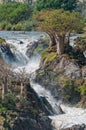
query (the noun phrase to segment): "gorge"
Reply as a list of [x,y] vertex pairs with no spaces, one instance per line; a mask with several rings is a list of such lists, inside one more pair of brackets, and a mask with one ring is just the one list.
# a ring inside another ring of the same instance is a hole
[[[68,104],[63,103],[62,100],[63,99],[56,99],[54,94],[52,94],[51,90],[47,89],[45,86],[39,85],[42,83],[37,82],[36,78],[37,72],[40,67],[40,62],[41,60],[40,53],[43,51],[39,49],[35,51],[35,50],[40,42],[40,39],[42,39],[46,37],[46,35],[45,33],[29,32],[24,32],[26,33],[20,32],[15,32],[4,31],[0,32],[0,37],[5,39],[7,44],[11,46],[10,47],[11,52],[9,54],[5,48],[1,49],[1,53],[3,58],[7,63],[12,65],[13,67],[14,72],[17,72],[17,74],[20,70],[25,69],[25,73],[26,72],[31,75],[30,82],[32,88],[37,94],[41,101],[43,102],[44,106],[46,109],[50,114],[50,116],[48,113],[49,118],[52,120],[52,124],[55,130],[70,128],[70,127],[80,125],[80,130],[85,130],[86,128],[86,109],[78,108],[72,106]],[[49,107],[45,104],[44,100],[46,100],[50,105],[50,107]],[[71,44],[72,44],[75,37],[72,36],[71,39]],[[44,48],[47,48],[47,45],[45,45]],[[43,80],[42,78],[40,81]],[[50,110],[48,109],[51,108]],[[46,128],[45,130],[47,130]]]

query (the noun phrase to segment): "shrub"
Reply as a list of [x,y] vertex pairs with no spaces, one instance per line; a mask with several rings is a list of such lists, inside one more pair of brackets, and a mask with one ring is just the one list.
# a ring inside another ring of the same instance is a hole
[[22,23],[18,23],[14,26],[15,30],[19,31],[23,30],[22,29],[23,24]]
[[0,44],[4,42],[5,42],[5,40],[1,38],[0,39]]
[[9,93],[5,95],[5,99],[0,101],[1,104],[3,105],[1,106],[9,110],[14,110],[16,107],[16,102],[17,100],[15,96],[16,95],[10,94]]
[[86,84],[84,82],[84,84],[80,86],[80,92],[81,96],[86,96]]
[[63,76],[62,75],[59,79],[61,84],[62,84],[62,89],[64,96],[64,101],[66,102],[73,101],[73,99],[76,100],[73,98],[76,98],[76,96],[81,97],[79,95],[79,91],[77,86],[75,86],[74,81],[70,79]]
[[9,23],[8,23],[5,28],[7,30],[11,30],[13,25]]
[[0,23],[0,28],[1,30],[5,30],[6,26],[7,26],[8,22],[4,21]]

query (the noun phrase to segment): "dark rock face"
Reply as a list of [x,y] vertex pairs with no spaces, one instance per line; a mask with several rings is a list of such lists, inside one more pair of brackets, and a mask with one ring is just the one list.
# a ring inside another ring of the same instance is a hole
[[[27,101],[29,102],[29,105],[26,111],[26,107],[25,109],[21,109],[18,116],[14,122],[12,130],[53,130],[52,126],[51,125],[51,121],[48,117],[47,115],[49,114],[48,111],[47,112],[43,105],[35,91],[31,88],[30,84],[26,84],[25,90],[26,96],[25,96]],[[32,112],[36,111],[36,113],[32,113]]]
[[31,42],[31,43],[27,45],[28,50],[27,48],[26,54],[29,58],[30,57],[32,56],[34,51],[38,46],[38,41],[33,41],[35,42]]
[[[48,56],[47,56],[43,58],[46,58],[41,60],[40,68],[41,69],[37,70],[37,73],[36,82],[38,82],[43,86],[45,86],[45,88],[50,90],[53,95],[57,100],[60,99],[67,101],[67,99],[70,101],[68,102],[76,103],[80,101],[81,100],[80,93],[77,93],[79,92],[74,89],[76,89],[80,86],[75,83],[79,81],[77,80],[81,80],[82,84],[84,80],[85,83],[86,75],[86,66],[80,67],[82,66],[79,66],[76,60],[72,59],[71,60],[67,54],[66,54],[59,56],[58,56],[54,59],[52,61],[48,61],[50,60],[46,57],[49,57],[49,55],[49,53],[47,54]],[[65,89],[64,87],[65,85]],[[67,97],[68,95],[68,98]]]
[[85,78],[86,78],[86,67],[85,65],[82,69],[82,77]]
[[63,70],[64,72],[63,71],[64,75],[65,75],[70,78],[75,79],[76,78],[80,78],[81,76],[81,72],[80,68],[77,63],[74,62],[69,59],[65,58],[67,57],[62,57],[57,65],[56,70],[58,67],[59,70]]
[[39,51],[38,49],[37,53],[40,53],[40,48],[39,46],[41,46],[41,51],[42,51],[49,46],[48,45],[48,44],[43,41],[45,40],[41,39],[37,40],[39,41],[35,41],[28,44],[27,47],[26,55],[29,57],[32,57],[30,56],[34,55],[34,53],[37,48],[39,48]]
[[75,125],[69,128],[61,129],[64,130],[86,130],[86,125],[84,124],[80,125]]
[[5,43],[1,44],[0,47],[3,54],[4,52],[6,56],[10,58],[8,59],[16,60],[16,59],[10,48],[9,44]]
[[[52,126],[51,128],[50,125],[51,122],[48,117],[45,117],[41,119],[40,120],[39,122],[34,119],[29,118],[25,118],[21,117],[19,118],[17,118],[15,122],[12,130],[52,130]],[[45,124],[45,122],[46,122],[46,123]]]
[[34,92],[33,87],[32,89],[30,85],[28,85],[30,86],[26,85],[27,93],[27,101],[29,99],[30,100],[34,100],[35,102],[33,104],[35,108],[36,106],[36,110],[37,108],[40,112],[41,109],[41,112],[45,113],[45,115],[51,115],[51,113],[54,114],[53,110],[51,106],[48,102],[45,97],[39,97],[35,91]]

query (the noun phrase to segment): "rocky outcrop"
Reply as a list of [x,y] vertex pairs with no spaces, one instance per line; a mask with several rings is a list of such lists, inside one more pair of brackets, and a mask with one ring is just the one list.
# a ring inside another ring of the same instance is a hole
[[85,66],[83,67],[82,68],[82,77],[86,79],[86,66]]
[[39,53],[40,54],[44,49],[48,47],[48,44],[43,40],[45,39],[40,38],[39,40],[35,41],[32,42],[27,45],[27,49],[26,54],[29,58],[30,57],[36,54],[37,53]]
[[75,125],[69,128],[61,129],[64,130],[86,130],[86,125],[84,124],[80,125]]
[[18,117],[14,123],[13,129],[11,130],[52,130],[52,126],[50,127],[51,122],[49,118],[47,117],[43,117],[38,120],[33,119],[29,118],[19,117],[19,119]]
[[15,56],[12,52],[10,48],[10,45],[5,42],[1,44],[0,43],[0,48],[2,52],[3,58],[6,59],[6,58],[12,61],[16,61],[16,57]]
[[[45,105],[49,107],[47,108],[52,110],[51,111],[53,110],[47,100],[44,106],[44,103],[41,99],[37,94],[31,87],[28,79],[25,78],[25,82],[23,79],[23,82],[24,86],[22,95],[20,94],[21,88],[20,89],[21,81],[17,78],[18,79],[13,79],[14,82],[12,82],[13,86],[11,86],[10,90],[12,89],[13,92],[15,92],[15,97],[14,98],[11,94],[9,98],[8,96],[5,102],[5,106],[3,106],[3,101],[2,103],[0,99],[0,104],[2,108],[0,110],[0,119],[1,121],[0,128],[4,130],[6,129],[9,130],[53,130],[51,123],[51,119],[48,118],[48,115],[50,115],[50,112],[46,109]],[[15,91],[17,90],[17,94]],[[12,98],[13,100],[10,99]],[[14,99],[16,98],[17,100]],[[9,106],[8,104],[9,102]],[[9,93],[8,94],[9,96]],[[3,109],[4,108],[6,109]]]
[[[86,68],[85,64],[81,66],[81,63],[79,66],[79,56],[77,60],[77,55],[73,54],[72,53],[73,58],[75,55],[76,57],[75,59],[70,57],[70,55],[66,54],[61,55],[57,55],[55,51],[54,52],[52,48],[48,48],[45,52],[42,53],[41,63],[40,64],[40,68],[37,72],[36,82],[38,82],[47,89],[49,89],[56,99],[60,99],[74,103],[79,102],[81,99],[82,98],[80,92],[81,94],[83,90],[79,89],[84,85],[85,87],[86,77]],[[83,58],[85,62],[85,58],[83,56]]]
[[65,75],[70,78],[75,79],[76,77],[76,79],[81,77],[81,72],[80,68],[77,63],[74,62],[69,59],[65,58],[67,57],[62,57],[59,64],[58,66],[57,64],[58,68],[58,69],[62,69],[64,72],[63,71],[64,75]]
[[[47,115],[49,114],[48,110],[47,112],[43,105],[41,101],[40,101],[38,96],[35,91],[31,88],[30,84],[27,84],[25,88],[25,92],[26,94],[25,99],[26,97],[27,102],[29,102],[29,106],[28,107],[26,106],[25,107],[24,109],[21,109],[18,115],[16,120],[15,120],[13,125],[12,130],[53,130],[52,126],[51,125],[51,121],[48,117]],[[25,102],[25,106],[26,104]]]

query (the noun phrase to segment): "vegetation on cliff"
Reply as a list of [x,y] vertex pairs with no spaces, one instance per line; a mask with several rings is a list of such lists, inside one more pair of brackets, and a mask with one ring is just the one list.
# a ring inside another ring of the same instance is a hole
[[[0,124],[0,129],[7,130],[18,130],[23,128],[25,130],[28,128],[28,130],[44,130],[46,127],[46,130],[52,130],[51,122],[48,118],[47,115],[50,113],[45,108],[42,103],[41,100],[33,89],[31,88],[29,78],[29,74],[26,73],[25,70],[20,71],[19,73],[15,73],[11,70],[11,66],[8,65],[4,63],[4,62],[0,57]],[[48,124],[46,125],[46,120]],[[50,107],[49,103],[48,106]],[[10,70],[9,68],[10,66]],[[48,103],[47,101],[46,103]],[[26,123],[27,122],[29,123]]]
[[[51,90],[51,93],[58,99],[62,99],[64,102],[76,104],[77,102],[77,106],[81,106],[86,108],[86,58],[83,53],[86,49],[86,39],[85,37],[81,37],[76,39],[73,47],[70,46],[70,42],[69,37],[70,39],[70,33],[73,32],[82,30],[83,26],[83,22],[82,17],[78,14],[80,13],[73,12],[69,12],[73,10],[74,10],[76,5],[76,1],[72,1],[74,4],[72,7],[71,1],[72,0],[66,1],[61,1],[60,5],[57,7],[66,9],[64,10],[59,8],[58,11],[56,5],[57,1],[51,5],[52,1],[53,0],[49,1],[45,7],[45,3],[43,0],[42,6],[38,7],[37,6],[37,10],[41,10],[43,11],[38,12],[35,15],[35,19],[37,20],[37,24],[34,24],[32,20],[31,22],[32,11],[32,7],[26,4],[15,3],[11,4],[4,4],[0,5],[0,13],[1,11],[0,20],[0,28],[2,29],[13,30],[27,30],[31,29],[36,26],[37,28],[38,29],[45,32],[49,35],[50,39],[49,47],[43,52],[42,51],[42,48],[47,48],[41,44],[37,47],[35,51],[33,50],[35,55],[36,52],[42,52],[41,59],[40,69],[38,71],[36,80],[41,84],[43,84],[47,89]],[[46,115],[46,112],[44,108],[40,103],[39,98],[38,99],[36,93],[34,93],[30,86],[29,80],[27,75],[23,72],[18,75],[13,73],[12,71],[8,69],[9,67],[1,61],[0,62],[0,118],[2,124],[1,129],[3,128],[9,130],[10,130],[14,128],[16,129],[15,125],[15,121],[19,114],[18,122],[19,120],[22,125],[21,121],[21,117],[29,118],[32,119],[28,121],[36,120],[35,121],[37,125],[38,126],[40,126],[44,129],[42,122],[40,125],[40,116]],[[0,39],[0,43],[6,42],[4,40],[4,39]],[[45,8],[56,8],[56,9],[53,9],[43,10]],[[37,3],[39,6],[40,2],[41,1],[36,1],[39,3]],[[37,129],[41,130],[41,129],[37,127]],[[17,130],[18,128],[18,123],[17,125]],[[25,120],[24,124],[27,121]],[[71,7],[69,6],[71,3]],[[30,20],[28,23],[28,19]],[[70,11],[64,11],[68,10]],[[45,129],[50,129],[50,128]]]
[[[55,91],[54,92],[58,98],[62,98],[64,101],[74,103],[80,103],[79,105],[86,107],[86,103],[85,101],[86,95],[85,91],[86,85],[86,78],[85,80],[86,75],[86,71],[85,67],[86,63],[86,58],[84,54],[84,53],[86,49],[85,43],[86,45],[86,40],[85,36],[83,37],[76,38],[74,42],[74,46],[70,46],[70,32],[74,32],[83,28],[83,21],[81,17],[78,13],[74,13],[74,12],[71,13],[67,11],[61,10],[43,10],[36,14],[35,17],[37,21],[37,28],[44,31],[49,35],[50,39],[49,47],[41,54],[41,68],[37,71],[38,73],[37,77],[37,81],[44,85],[42,86],[47,86],[48,89],[51,89],[51,92]],[[78,81],[81,81],[80,84],[77,84]]]

